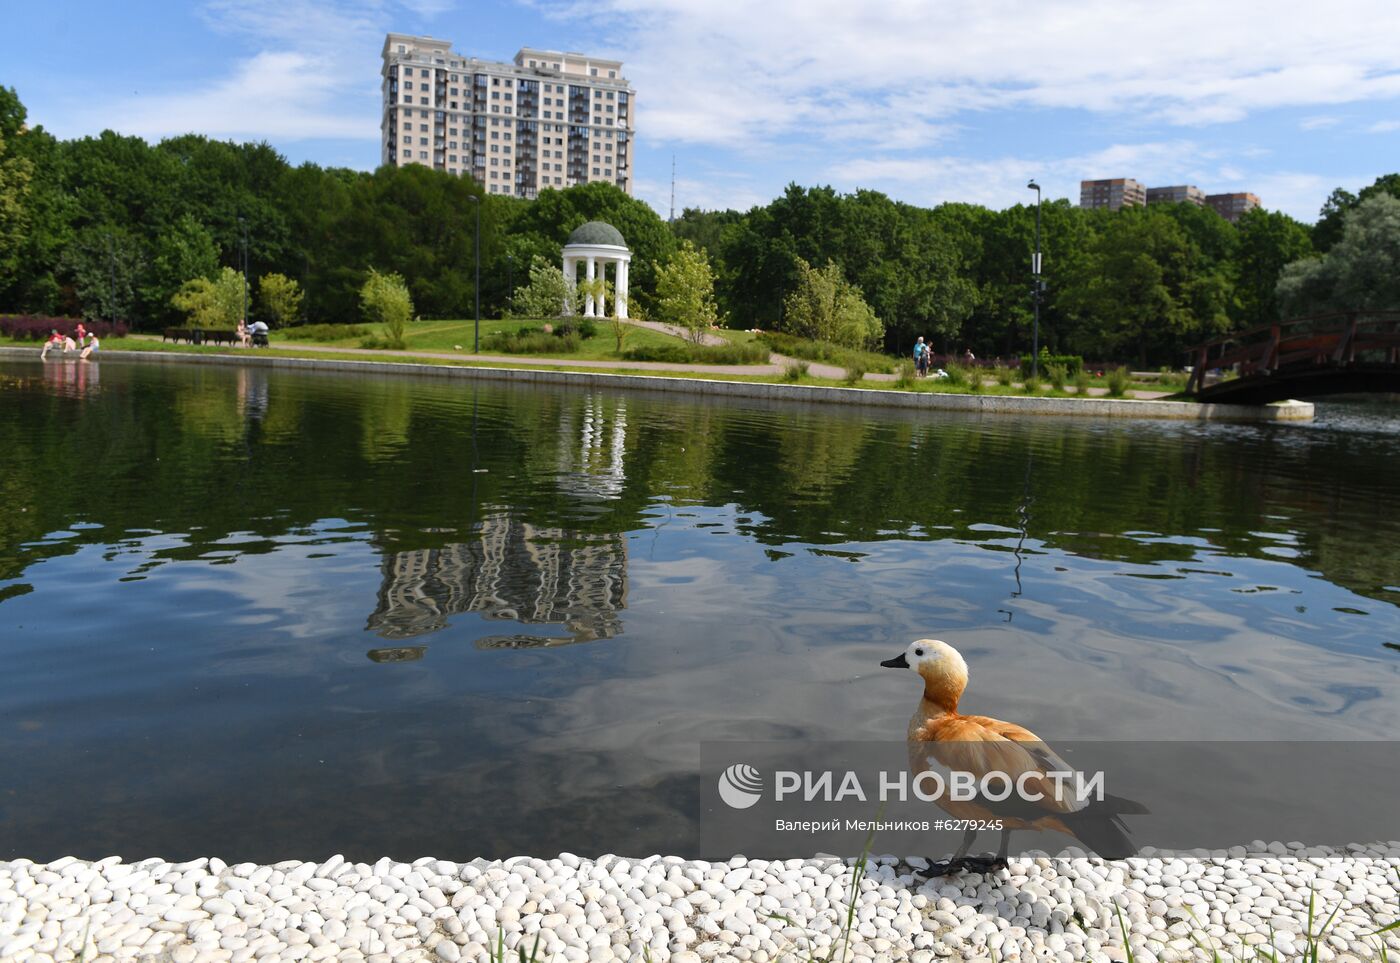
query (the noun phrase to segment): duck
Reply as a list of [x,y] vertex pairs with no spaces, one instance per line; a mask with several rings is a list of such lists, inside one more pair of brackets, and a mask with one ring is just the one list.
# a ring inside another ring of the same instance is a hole
[[1021,781],[1041,797],[1036,801],[1013,794],[1002,802],[980,797],[962,801],[940,793],[936,803],[955,819],[969,821],[969,825],[999,823],[1002,831],[995,857],[968,856],[979,830],[966,829],[959,849],[946,861],[933,861],[924,876],[947,875],[958,871],[989,872],[1006,869],[1011,833],[1016,830],[1055,831],[1069,835],[1104,859],[1123,859],[1137,853],[1121,816],[1148,812],[1143,804],[1104,793],[1101,798],[1082,798],[1075,794],[1073,782],[1050,778],[1049,773],[1074,773],[1074,769],[1032,731],[1018,724],[986,716],[961,714],[958,707],[969,681],[968,663],[952,645],[938,639],[917,639],[898,656],[880,663],[881,667],[916,671],[923,683],[923,692],[905,733],[912,774],[941,770],[968,773],[979,781],[990,773],[1004,775],[1015,784]]

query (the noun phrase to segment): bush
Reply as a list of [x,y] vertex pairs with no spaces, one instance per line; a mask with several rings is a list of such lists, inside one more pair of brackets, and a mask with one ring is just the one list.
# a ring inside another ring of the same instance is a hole
[[1044,368],[1045,374],[1053,389],[1059,391],[1063,391],[1065,387],[1067,379],[1067,369],[1063,364],[1057,363],[1049,363]]
[[1159,369],[1158,383],[1166,390],[1179,392],[1185,389],[1188,378],[1184,372],[1175,372],[1168,367],[1164,366]]
[[281,332],[282,337],[290,340],[329,341],[356,339],[362,339],[370,336],[370,330],[362,325],[328,324],[313,324],[289,328]]
[[969,378],[968,370],[961,365],[955,362],[949,361],[944,369],[946,376],[946,380],[950,385],[957,386],[961,386],[966,384]]
[[401,349],[405,347],[405,333],[407,324],[413,313],[412,300],[403,278],[397,273],[381,273],[370,267],[369,275],[360,292],[361,306],[368,321],[384,325],[383,338],[373,338],[374,344],[365,343],[365,347],[384,347],[392,349]]
[[1126,366],[1119,366],[1110,370],[1107,375],[1107,388],[1109,396],[1117,398],[1125,395],[1130,383],[1130,374]]
[[904,360],[899,363],[896,370],[896,386],[900,388],[908,388],[914,385],[916,373],[914,363],[910,360]]
[[753,343],[746,344],[728,343],[722,345],[704,346],[682,341],[667,342],[639,345],[622,352],[625,360],[661,362],[680,364],[762,364],[768,362],[768,349]]
[[579,335],[571,331],[563,333],[556,332],[551,334],[538,329],[524,328],[514,334],[499,332],[482,339],[482,351],[487,352],[497,352],[513,354],[543,354],[574,353],[579,350],[581,343]]
[[867,371],[859,365],[846,368],[843,380],[848,385],[856,385],[863,381]]
[[981,393],[984,389],[984,384],[979,370],[974,368],[968,386],[968,390],[972,393]]
[[1073,374],[1073,381],[1077,395],[1087,396],[1092,380],[1087,369],[1081,368]]
[[1023,391],[1029,395],[1034,395],[1040,392],[1042,385],[1038,376],[1028,376],[1023,379]]
[[[1083,367],[1083,360],[1081,355],[1052,355],[1047,351],[1043,349],[1040,353],[1038,367],[1040,372],[1047,372],[1049,364],[1057,364],[1063,366],[1067,374],[1071,375]],[[1028,353],[1020,357],[1020,372],[1024,377],[1031,372],[1031,357]]]
[[785,368],[783,374],[784,380],[791,382],[796,382],[806,375],[809,369],[809,365],[805,361],[797,360],[789,363]]
[[869,371],[888,373],[894,369],[896,360],[880,353],[848,348],[828,342],[816,341],[776,332],[764,332],[755,340],[774,352],[811,361],[824,362],[843,367],[858,365]]
[[1016,370],[1009,367],[1000,366],[995,369],[995,378],[998,384],[1003,387],[1009,387],[1015,379]]
[[67,336],[75,336],[77,324],[83,323],[87,331],[95,334],[100,338],[125,336],[129,329],[125,323],[96,320],[85,321],[75,318],[34,315],[0,315],[0,336],[23,341],[41,341],[47,338],[54,329]]

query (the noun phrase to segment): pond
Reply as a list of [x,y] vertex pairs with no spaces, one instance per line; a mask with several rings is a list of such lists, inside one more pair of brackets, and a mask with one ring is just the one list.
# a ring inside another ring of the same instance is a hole
[[459,380],[280,372],[256,368],[0,362],[0,858],[119,855],[266,861],[343,853],[353,859],[663,852],[695,856],[701,740],[901,739],[912,704],[908,681],[877,667],[915,637],[940,637],[960,647],[972,669],[963,709],[1013,719],[1048,736],[1088,739],[1390,739],[1400,730],[1400,432],[1393,403],[1330,403],[1314,425],[1197,425],[848,410],[603,391],[529,389]]

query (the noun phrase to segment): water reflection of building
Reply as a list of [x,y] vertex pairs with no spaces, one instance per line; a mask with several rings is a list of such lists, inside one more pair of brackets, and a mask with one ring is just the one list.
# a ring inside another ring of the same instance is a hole
[[625,607],[627,583],[625,534],[595,535],[538,527],[504,514],[485,518],[478,540],[435,548],[394,553],[385,557],[377,607],[366,627],[387,639],[408,639],[445,628],[453,614],[476,612],[487,618],[527,625],[558,625],[567,635],[506,634],[481,640],[482,647],[516,647],[565,644],[609,638],[621,633],[620,611]]

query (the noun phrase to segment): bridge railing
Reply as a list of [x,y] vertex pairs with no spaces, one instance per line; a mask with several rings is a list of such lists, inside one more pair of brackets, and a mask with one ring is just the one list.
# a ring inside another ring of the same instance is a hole
[[1400,365],[1400,312],[1365,312],[1353,311],[1312,315],[1260,326],[1231,334],[1195,347],[1188,353],[1192,370],[1185,391],[1198,394],[1203,388],[1206,372],[1216,369],[1237,370],[1240,378],[1272,374],[1283,369],[1351,365],[1362,359]]

